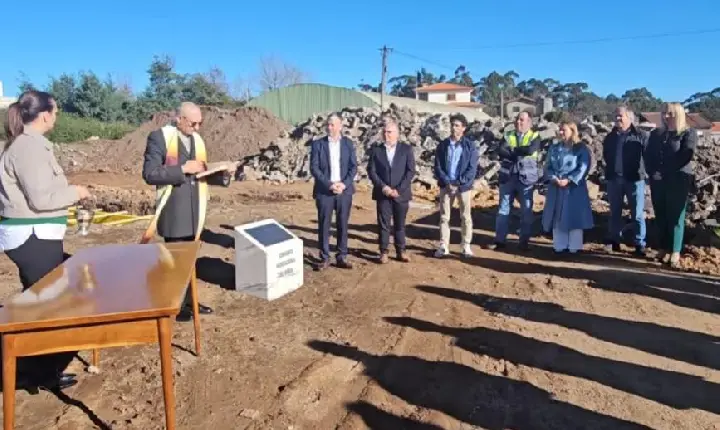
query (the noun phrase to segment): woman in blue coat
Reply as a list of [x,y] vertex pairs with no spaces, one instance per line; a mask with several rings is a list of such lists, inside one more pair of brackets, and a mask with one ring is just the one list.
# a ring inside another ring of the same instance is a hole
[[583,231],[593,227],[593,217],[586,180],[591,163],[591,153],[586,144],[580,140],[577,125],[573,122],[563,122],[560,126],[559,135],[560,139],[551,145],[548,151],[546,164],[545,179],[548,185],[545,204],[542,217],[542,224],[545,231],[552,231],[553,237],[553,245],[555,252],[560,253],[567,251],[575,253],[583,249]]

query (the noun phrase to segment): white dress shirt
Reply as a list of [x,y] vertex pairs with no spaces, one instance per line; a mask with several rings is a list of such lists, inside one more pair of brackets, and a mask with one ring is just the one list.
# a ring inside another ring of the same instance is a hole
[[328,136],[329,155],[330,161],[330,181],[333,183],[342,181],[341,174],[340,160],[341,146],[341,139],[334,141]]
[[387,143],[385,143],[386,154],[390,165],[392,166],[393,161],[395,154],[397,146],[397,143],[391,146]]

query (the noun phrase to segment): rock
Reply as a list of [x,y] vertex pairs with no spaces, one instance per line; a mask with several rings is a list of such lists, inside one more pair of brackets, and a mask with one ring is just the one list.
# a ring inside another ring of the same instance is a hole
[[[381,142],[383,117],[393,116],[398,122],[402,141],[412,146],[416,159],[417,171],[415,182],[422,187],[431,188],[436,186],[437,182],[433,175],[434,151],[440,141],[450,136],[451,131],[448,113],[436,114],[420,113],[412,109],[391,104],[390,108],[383,112],[376,108],[346,108],[341,113],[344,125],[344,134],[355,143],[358,162],[358,173],[355,179],[359,182],[367,180],[366,166],[368,150],[373,143]],[[312,140],[325,135],[326,113],[309,119],[291,131],[284,134],[258,153],[246,157],[241,161],[242,171],[246,180],[268,180],[282,183],[298,180],[311,181],[309,151]],[[720,142],[710,135],[703,135],[697,145],[701,150],[696,152],[697,190],[691,197],[688,209],[688,219],[693,223],[700,222],[708,217],[717,218],[720,187]],[[497,175],[500,167],[497,151],[504,134],[514,129],[514,124],[499,118],[492,118],[487,120],[470,122],[465,135],[475,142],[480,156],[477,178],[486,187],[497,187]],[[602,143],[605,137],[612,129],[612,124],[598,122],[588,118],[579,122],[578,126],[582,140],[586,142],[593,155],[593,162],[589,174],[593,198],[593,207],[607,207],[607,196],[599,191],[604,181],[604,161],[602,157]],[[559,124],[537,119],[535,128],[543,141],[542,162],[547,146],[558,136]],[[652,214],[652,205],[648,204],[648,213]]]

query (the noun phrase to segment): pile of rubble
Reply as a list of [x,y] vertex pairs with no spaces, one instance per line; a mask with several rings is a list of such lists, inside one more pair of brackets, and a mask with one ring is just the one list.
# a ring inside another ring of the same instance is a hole
[[[201,132],[207,146],[209,161],[237,160],[250,154],[255,154],[279,136],[285,135],[292,127],[276,117],[272,112],[260,107],[245,107],[234,109],[226,109],[203,106],[203,126]],[[142,169],[143,158],[148,136],[151,132],[169,123],[174,116],[173,112],[158,112],[152,119],[119,140],[98,141],[89,146],[86,142],[58,145],[56,153],[62,166],[67,173],[86,172],[103,172],[128,173],[139,176]]]
[[[298,126],[293,132],[276,140],[258,154],[246,157],[241,161],[242,171],[246,180],[267,180],[279,182],[311,180],[309,152],[311,141],[325,134],[326,115],[318,115]],[[431,188],[436,186],[433,170],[435,148],[440,141],[450,136],[449,114],[419,113],[412,109],[393,106],[383,115],[390,115],[399,121],[401,140],[411,144],[414,148],[417,164],[417,175],[415,181]],[[698,190],[692,195],[688,218],[694,222],[716,216],[716,197],[720,188],[720,148],[711,137],[703,136],[699,145],[697,158]],[[366,170],[367,152],[371,145],[382,140],[383,113],[373,108],[348,108],[341,112],[344,124],[344,133],[355,143],[359,165],[357,180],[367,180]],[[477,142],[480,155],[478,178],[485,186],[496,186],[499,163],[496,152],[504,132],[512,129],[512,122],[494,118],[486,121],[470,123],[465,134]],[[603,181],[602,141],[613,126],[587,119],[579,124],[580,135],[588,144],[593,154],[593,165],[590,172],[590,180],[601,185]],[[557,135],[559,125],[551,122],[540,120],[534,125],[543,140],[545,150]]]

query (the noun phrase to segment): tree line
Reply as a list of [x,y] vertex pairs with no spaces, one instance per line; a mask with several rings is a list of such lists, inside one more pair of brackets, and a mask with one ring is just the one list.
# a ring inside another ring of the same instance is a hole
[[[663,101],[645,87],[628,89],[621,95],[611,94],[602,96],[591,91],[588,83],[584,82],[563,83],[553,78],[531,78],[520,80],[519,74],[512,70],[505,72],[492,71],[488,75],[475,80],[465,66],[459,65],[452,76],[434,74],[425,68],[418,69],[415,74],[408,74],[391,77],[387,81],[386,92],[390,95],[415,98],[415,89],[419,86],[447,82],[474,88],[472,100],[484,104],[486,113],[493,116],[498,116],[500,111],[501,97],[505,102],[521,95],[535,99],[542,96],[550,96],[556,109],[580,118],[593,117],[598,120],[605,121],[611,120],[615,107],[620,103],[628,105],[636,112],[655,112],[660,110]],[[720,121],[720,86],[708,92],[700,92],[692,95],[682,102],[690,112],[697,112],[710,121]],[[379,92],[381,86],[362,83],[358,85],[359,90]]]
[[[305,71],[276,57],[264,57],[259,61],[254,75],[236,79],[231,85],[221,69],[215,67],[203,73],[179,73],[172,58],[168,56],[155,56],[147,69],[148,85],[139,92],[134,92],[129,83],[109,76],[103,79],[92,71],[83,71],[76,74],[65,73],[51,78],[43,86],[21,78],[20,91],[31,88],[46,90],[54,95],[65,118],[80,127],[82,120],[92,120],[92,126],[84,125],[79,133],[67,132],[67,139],[75,138],[82,139],[88,134],[104,137],[111,129],[114,136],[125,131],[127,127],[99,127],[94,124],[105,123],[135,125],[147,120],[156,112],[173,109],[182,100],[192,101],[198,104],[225,107],[238,107],[262,92],[309,81],[310,77]],[[550,96],[556,109],[580,118],[591,116],[603,121],[611,121],[614,108],[621,103],[629,105],[637,112],[659,111],[663,102],[645,87],[629,89],[621,95],[612,94],[601,96],[591,91],[587,82],[562,83],[552,78],[530,78],[521,80],[519,74],[512,70],[503,73],[494,71],[476,80],[465,66],[460,65],[451,76],[437,75],[423,67],[415,73],[390,77],[387,82],[387,92],[392,95],[415,98],[415,88],[419,85],[447,82],[473,87],[473,100],[483,103],[488,114],[498,116],[501,99],[506,101],[523,95],[534,99],[541,96]],[[720,86],[708,92],[697,92],[683,102],[691,112],[699,112],[710,121],[720,121]],[[379,91],[379,87],[361,83],[358,88],[365,91]],[[98,133],[90,134],[97,128],[101,129]]]
[[63,114],[107,122],[119,122],[135,124],[145,121],[157,112],[171,110],[182,101],[191,101],[201,105],[228,107],[240,107],[257,93],[307,81],[308,76],[304,71],[275,57],[263,57],[258,64],[256,75],[237,79],[232,86],[221,69],[214,67],[203,73],[180,73],[176,71],[174,60],[168,56],[155,56],[147,70],[148,84],[141,92],[135,93],[128,83],[110,76],[103,79],[92,71],[82,71],[76,74],[64,73],[56,77],[50,77],[46,85],[38,85],[23,77],[19,86],[21,92],[31,88],[51,92]]

